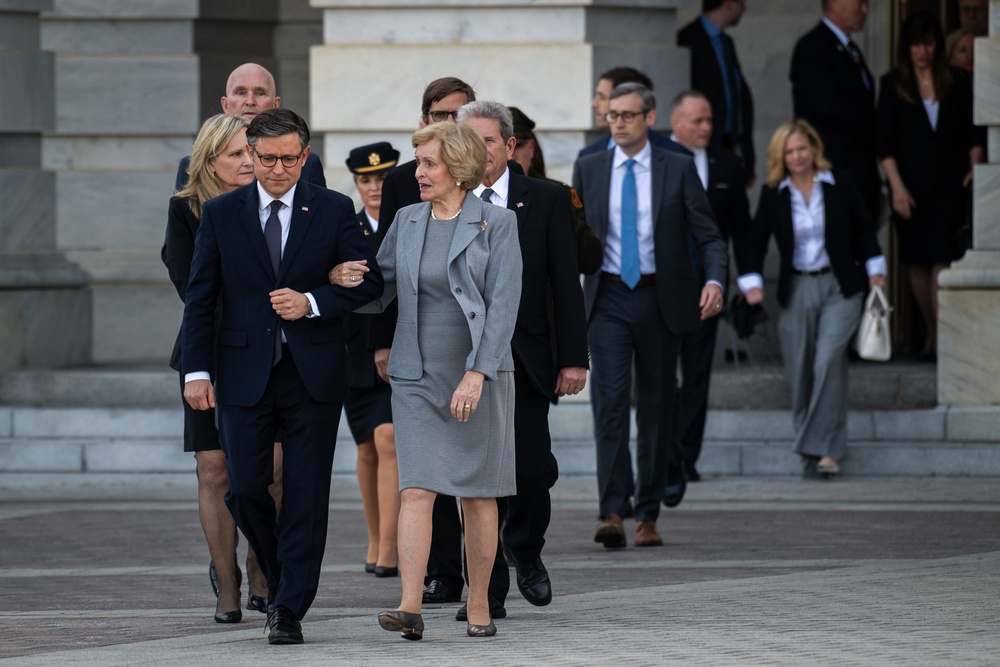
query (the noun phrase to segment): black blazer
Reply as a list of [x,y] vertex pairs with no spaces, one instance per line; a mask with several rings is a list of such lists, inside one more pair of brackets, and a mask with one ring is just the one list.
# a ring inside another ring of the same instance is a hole
[[[868,289],[868,278],[865,263],[867,259],[882,254],[875,235],[875,228],[853,179],[848,172],[837,170],[834,174],[835,186],[822,182],[825,216],[824,240],[832,271],[845,298]],[[762,189],[758,208],[752,224],[750,242],[738,262],[742,273],[761,273],[770,235],[774,236],[780,257],[778,300],[782,307],[786,306],[790,298],[794,238],[790,188],[781,190],[765,185]]]
[[[860,68],[837,37],[824,23],[820,24],[799,39],[793,51],[790,70],[794,115],[806,120],[816,128],[824,142],[825,155],[837,170],[847,169],[852,172],[872,217],[876,214],[881,184],[876,161],[875,81],[862,56]],[[866,73],[871,86],[866,88],[860,69]]]
[[895,157],[903,181],[914,195],[938,193],[957,194],[961,191],[963,178],[970,168],[969,152],[975,142],[976,135],[973,124],[972,91],[964,77],[954,73],[954,83],[947,95],[940,100],[937,130],[932,129],[914,81],[910,93],[914,102],[908,102],[897,96],[893,74],[889,72],[881,78],[878,114],[878,152],[880,158]]
[[[566,187],[511,173],[507,206],[517,217],[522,263],[522,290],[511,347],[515,360],[524,370],[539,393],[547,397],[553,397],[558,369],[566,367],[589,367],[584,305],[577,264],[571,203]],[[550,298],[554,316],[550,323],[548,302]]]
[[[748,242],[751,222],[742,164],[737,156],[724,148],[709,146],[706,150],[708,161],[708,187],[706,192],[715,220],[724,240],[732,239],[735,247],[743,247]],[[671,140],[668,150],[690,156],[691,151]]]
[[[325,176],[323,166],[317,152],[310,152],[302,168],[300,180],[325,188],[326,184]],[[190,161],[190,154],[181,159],[175,179],[175,192],[179,191],[185,187],[188,181],[188,176],[187,171]]]
[[[374,355],[368,348],[368,336],[369,324],[372,316],[358,313],[349,313],[343,316],[345,340],[347,351],[347,374],[348,386],[354,388],[371,388],[384,382],[378,375],[374,363]],[[363,208],[357,212],[358,224],[373,252],[377,251],[378,241],[365,212]]]
[[[722,146],[724,132],[727,118],[725,85],[721,67],[710,39],[699,17],[679,31],[677,35],[677,45],[690,48],[690,88],[701,92],[709,99],[713,112],[713,130],[711,140],[711,146]],[[740,85],[740,108],[742,119],[742,134],[738,138],[742,159],[741,166],[743,170],[745,184],[753,176],[755,161],[755,152],[753,140],[754,109],[752,95],[738,60],[732,39],[723,32],[721,38],[730,45],[733,54],[735,66],[739,73]]]

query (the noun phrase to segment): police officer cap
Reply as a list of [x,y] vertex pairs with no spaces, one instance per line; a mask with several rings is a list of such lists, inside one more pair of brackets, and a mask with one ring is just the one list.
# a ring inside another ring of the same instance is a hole
[[355,174],[373,174],[387,171],[393,168],[397,163],[400,153],[387,142],[379,142],[352,149],[346,162],[348,169]]
[[514,106],[507,107],[512,115],[514,135],[519,138],[529,138],[536,124],[518,108]]

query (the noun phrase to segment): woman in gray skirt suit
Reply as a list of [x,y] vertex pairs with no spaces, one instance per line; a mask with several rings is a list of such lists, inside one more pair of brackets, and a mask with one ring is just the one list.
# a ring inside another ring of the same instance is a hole
[[383,297],[360,312],[378,312],[394,298],[400,299],[395,335],[386,367],[378,368],[391,382],[401,496],[398,543],[403,595],[397,610],[379,614],[380,626],[410,639],[421,639],[424,626],[420,611],[432,529],[432,507],[438,493],[460,497],[464,513],[469,583],[467,635],[477,637],[497,633],[489,613],[487,589],[497,545],[497,498],[515,494],[513,410],[514,406],[513,361],[510,348],[521,291],[522,270],[515,213],[482,201],[470,193],[482,180],[487,158],[486,145],[477,131],[468,126],[445,122],[424,127],[413,135],[417,166],[416,174],[422,202],[399,210],[377,255],[386,285]]

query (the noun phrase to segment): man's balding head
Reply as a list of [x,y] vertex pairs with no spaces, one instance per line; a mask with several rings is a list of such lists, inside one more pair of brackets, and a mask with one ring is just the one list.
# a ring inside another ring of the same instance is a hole
[[262,111],[280,106],[280,98],[276,94],[276,88],[274,79],[270,72],[260,65],[253,63],[245,63],[234,70],[230,75],[227,81],[225,95],[221,99],[223,113],[241,116],[249,121]]

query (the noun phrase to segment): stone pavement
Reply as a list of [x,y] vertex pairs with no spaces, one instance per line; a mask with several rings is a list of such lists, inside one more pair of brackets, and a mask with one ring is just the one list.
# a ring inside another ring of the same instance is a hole
[[710,479],[692,486],[681,508],[662,511],[659,523],[666,547],[609,551],[590,541],[595,521],[594,479],[586,476],[564,477],[555,488],[556,506],[545,557],[557,595],[548,608],[531,607],[513,589],[496,638],[473,641],[453,618],[456,604],[424,608],[427,628],[423,642],[407,642],[378,628],[375,615],[398,602],[399,579],[375,579],[361,571],[366,535],[354,480],[348,475],[334,475],[330,534],[319,596],[303,625],[307,644],[288,647],[267,646],[262,615],[248,612],[239,626],[217,625],[210,619],[214,604],[205,574],[208,560],[196,513],[193,475],[3,475],[0,483],[0,665],[246,665],[274,659],[285,665],[501,665],[828,664],[832,665],[931,664],[1000,665],[1000,484],[994,479],[873,479],[818,482],[772,478]]

